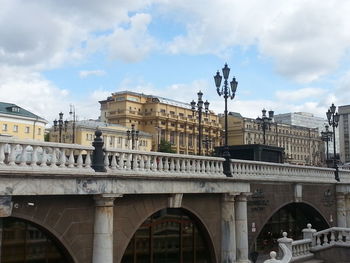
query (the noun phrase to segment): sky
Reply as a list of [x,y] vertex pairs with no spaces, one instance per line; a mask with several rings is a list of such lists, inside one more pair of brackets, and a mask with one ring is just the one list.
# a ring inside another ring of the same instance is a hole
[[235,77],[238,82],[235,98],[228,101],[228,110],[241,113],[245,117],[257,118],[263,109],[274,110],[275,114],[304,111],[323,118],[332,102],[337,106],[350,104],[350,1],[344,0],[197,0],[59,0],[0,0],[0,101],[14,103],[46,119],[51,124],[61,110],[69,120],[70,105],[74,105],[78,119],[97,119],[100,113],[98,101],[105,99],[113,92],[127,90],[160,96],[186,102],[197,98],[196,93],[200,90],[204,93],[203,98],[210,102],[209,108],[218,114],[224,112],[224,99],[217,95],[213,76],[227,63],[231,69],[229,78]]

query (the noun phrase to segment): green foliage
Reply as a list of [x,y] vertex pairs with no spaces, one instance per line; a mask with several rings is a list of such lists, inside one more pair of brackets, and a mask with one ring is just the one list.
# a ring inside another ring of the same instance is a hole
[[176,151],[171,148],[171,144],[170,142],[165,140],[161,140],[160,144],[159,145],[159,152],[174,153],[176,153]]
[[49,133],[45,133],[44,137],[44,141],[49,142],[50,140],[50,134]]

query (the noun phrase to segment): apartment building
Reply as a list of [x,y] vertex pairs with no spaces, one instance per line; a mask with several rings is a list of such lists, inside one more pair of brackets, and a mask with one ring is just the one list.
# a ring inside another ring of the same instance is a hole
[[31,139],[35,140],[44,141],[45,126],[48,122],[43,118],[15,104],[11,103],[0,102],[0,125],[1,129],[0,131],[0,135],[5,136],[11,136],[20,139]]
[[345,105],[343,106],[339,106],[338,110],[339,116],[340,114],[338,130],[339,130],[339,145],[340,161],[343,163],[349,163],[350,161],[350,135],[349,131],[350,127],[349,123],[350,117],[350,105]]
[[[279,123],[272,121],[265,132],[265,144],[268,145],[281,147],[285,149],[285,161],[293,164],[308,165],[321,165],[324,161],[323,157],[324,147],[317,128],[310,128],[294,125]],[[264,144],[263,132],[260,125],[255,119],[242,117],[239,113],[230,112],[228,116],[228,144],[231,145],[256,144]],[[219,118],[222,125],[224,122],[224,118],[223,116]]]
[[[152,150],[156,151],[161,140],[169,141],[176,152],[182,154],[197,154],[199,141],[198,116],[192,112],[190,104],[152,95],[148,95],[129,91],[114,92],[106,100],[100,101],[101,109],[100,119],[102,122],[118,124],[129,127],[134,124],[137,129],[153,135],[153,143]],[[202,124],[203,129],[202,136],[203,140],[207,138],[207,143],[202,141],[202,154],[210,154],[215,146],[220,146],[220,141],[221,127],[218,116],[210,110],[208,114],[203,113]]]
[[[69,121],[66,126],[62,126],[61,133],[58,128],[54,129],[52,126],[49,131],[49,140],[52,142],[73,143],[73,141],[77,144],[88,146],[91,146],[93,141],[94,141],[96,128],[102,131],[103,140],[105,146],[111,148],[132,149],[132,136],[127,136],[129,128],[121,125],[115,124],[110,124],[94,120],[83,120],[78,122]],[[145,132],[139,131],[138,133],[137,140],[134,136],[134,149],[144,151],[150,151],[152,146],[152,135]],[[61,141],[59,137],[59,136],[61,136]]]

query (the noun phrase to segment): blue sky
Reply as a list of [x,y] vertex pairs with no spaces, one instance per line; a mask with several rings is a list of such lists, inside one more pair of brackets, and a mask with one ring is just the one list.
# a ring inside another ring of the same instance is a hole
[[231,69],[230,78],[235,76],[238,81],[238,87],[235,99],[229,102],[229,110],[239,112],[244,116],[256,118],[261,112],[262,108],[271,109],[278,113],[305,111],[322,117],[332,102],[338,105],[349,104],[350,90],[350,66],[349,62],[350,32],[350,2],[345,0],[316,1],[312,0],[229,0],[136,0],[132,1],[116,0],[95,1],[91,0],[46,0],[0,0],[0,101],[17,103],[52,122],[62,110],[68,117],[70,103],[74,105],[79,119],[97,118],[99,114],[99,100],[104,99],[114,91],[129,90],[152,94],[188,102],[196,98],[197,90],[202,90],[205,98],[211,102],[210,108],[217,113],[223,112],[223,99],[216,94],[213,75],[227,63]]

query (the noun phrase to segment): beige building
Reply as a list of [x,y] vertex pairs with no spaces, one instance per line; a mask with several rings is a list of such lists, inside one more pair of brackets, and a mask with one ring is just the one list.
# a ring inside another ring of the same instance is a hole
[[[169,141],[176,152],[183,154],[197,154],[198,150],[198,118],[193,113],[189,104],[156,96],[126,91],[113,93],[106,100],[100,101],[101,107],[101,114],[100,119],[102,122],[118,124],[129,127],[133,124],[135,124],[136,129],[149,133],[153,135],[153,150],[157,150],[161,140]],[[207,115],[204,112],[202,120],[203,130],[203,135],[202,139],[208,138],[209,143],[208,148],[209,154],[214,147],[220,145],[220,136],[221,126],[217,115],[210,111]],[[207,148],[205,143],[202,143],[202,154],[207,154]]]
[[[73,141],[77,144],[88,146],[92,145],[95,136],[94,134],[97,128],[101,130],[104,142],[107,147],[111,148],[132,149],[132,141],[130,135],[128,140],[127,132],[129,128],[121,125],[115,124],[108,124],[103,122],[91,120],[84,120],[75,122],[69,121],[67,127],[63,125],[61,133],[61,143],[73,143]],[[152,147],[152,137],[150,134],[140,131],[138,134],[138,138],[136,141],[136,135],[134,142],[134,149],[144,151],[150,151]],[[59,129],[54,130],[53,126],[50,130],[49,137],[51,142],[59,142]]]
[[[270,126],[266,131],[265,137],[266,145],[281,147],[285,149],[285,161],[293,164],[308,165],[321,165],[323,161],[323,157],[324,147],[317,128],[308,128],[300,126],[279,123],[272,121]],[[263,132],[258,123],[255,119],[242,117],[239,113],[230,112],[228,116],[228,145],[259,144],[263,144]],[[220,117],[220,121],[224,126],[224,116]]]
[[45,126],[48,122],[44,119],[16,105],[16,104],[0,102],[0,125],[1,129],[0,131],[0,135],[5,136],[11,136],[20,139],[31,139],[35,140],[44,141]]

